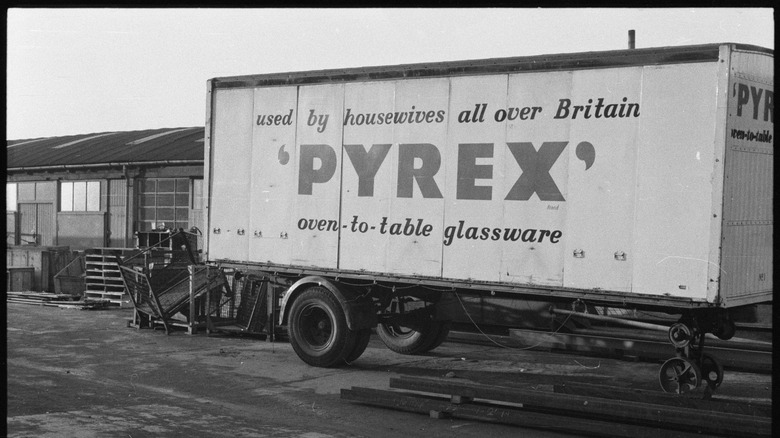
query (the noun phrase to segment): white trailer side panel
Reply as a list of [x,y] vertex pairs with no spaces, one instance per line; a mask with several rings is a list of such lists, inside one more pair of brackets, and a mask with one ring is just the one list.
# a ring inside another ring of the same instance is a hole
[[295,175],[290,169],[298,160],[298,150],[296,142],[297,112],[297,87],[275,87],[254,89],[254,104],[252,136],[251,173],[249,192],[251,197],[249,222],[251,227],[246,231],[248,246],[248,260],[282,264],[292,264],[292,241],[289,237],[292,221],[292,209],[294,198],[290,193],[290,188],[296,186]]
[[[426,189],[425,197],[420,190],[419,183],[411,183],[408,178],[404,180],[397,173],[391,186],[395,189],[395,195],[389,199],[394,223],[404,223],[404,237],[396,236],[387,243],[397,242],[402,243],[401,247],[390,244],[386,246],[387,255],[390,272],[401,274],[410,272],[425,276],[440,277],[442,270],[442,238],[440,230],[445,218],[445,199],[436,196],[432,189]],[[445,78],[397,81],[396,86],[396,111],[414,111],[415,122],[421,120],[421,113],[425,113],[425,123],[412,123],[395,126],[395,143],[398,147],[397,154],[398,166],[414,169],[425,159],[430,160],[429,155],[435,146],[446,144],[447,124],[446,114],[449,98],[450,81]],[[442,192],[447,183],[445,173],[441,170],[432,178]],[[407,226],[407,219],[412,219],[409,223],[416,228],[413,236],[405,236],[406,232],[410,230]],[[410,153],[416,148],[424,154],[419,158],[410,159]],[[444,167],[444,157],[440,156],[438,160]],[[439,150],[440,155],[446,155],[445,151]],[[412,192],[408,192],[410,183]]]
[[296,185],[287,188],[289,195],[293,197],[293,227],[288,237],[293,240],[291,262],[295,265],[334,269],[338,269],[338,250],[340,214],[340,199],[342,152],[342,125],[340,116],[343,112],[344,84],[324,84],[313,86],[299,86],[297,131],[298,161],[287,164],[294,167]]
[[395,82],[346,84],[345,97],[344,152],[342,199],[344,214],[341,221],[347,226],[340,242],[341,259],[339,264],[343,269],[364,270],[382,273],[387,265],[390,240],[386,230],[380,230],[382,219],[393,216],[394,210],[391,204],[395,197],[394,182],[397,157],[392,124],[372,125],[365,124],[365,114],[387,113],[395,111]]
[[758,295],[765,295],[773,290],[773,190],[774,151],[773,142],[774,129],[773,120],[774,62],[771,56],[752,52],[734,50],[730,60],[730,81],[727,89],[728,103],[723,200],[722,270],[720,277],[720,293],[723,301],[737,304]]
[[702,63],[681,65],[651,66],[644,68],[642,118],[639,140],[635,146],[637,150],[637,194],[635,218],[635,258],[632,292],[640,294],[665,294],[702,300],[707,298],[708,273],[710,264],[718,261],[710,259],[709,235],[713,218],[711,206],[713,185],[712,179],[721,177],[712,173],[715,163],[718,91],[718,63]]
[[574,73],[569,98],[574,103],[603,103],[607,106],[602,110],[606,115],[617,103],[616,114],[621,115],[620,103],[624,105],[622,112],[626,117],[588,119],[581,116],[569,120],[567,153],[570,157],[567,206],[568,212],[565,230],[564,277],[566,287],[595,288],[625,292],[632,292],[632,270],[637,256],[633,246],[636,234],[651,230],[634,229],[634,215],[636,200],[637,138],[646,115],[645,97],[642,92],[644,76],[642,67],[579,71]]
[[506,145],[506,123],[494,121],[493,114],[497,109],[506,107],[507,75],[488,76],[451,78],[450,83],[450,96],[447,141],[441,148],[444,177],[442,191],[445,200],[443,276],[448,278],[499,281],[502,262],[501,246],[489,238],[483,238],[482,228],[503,227],[505,193],[499,181],[504,181],[503,166],[509,155]]
[[[524,173],[532,170],[525,157],[541,154],[540,150],[546,142],[560,143],[568,142],[570,125],[567,121],[554,118],[552,112],[559,102],[560,97],[570,94],[573,76],[572,71],[508,75],[507,108],[498,108],[493,118],[506,119],[506,143],[497,145],[505,149],[504,162],[499,164],[503,169],[504,181],[495,181],[498,199],[517,198],[512,190],[520,179],[519,187],[528,185],[521,179]],[[572,159],[572,145],[567,143],[561,154],[550,167],[548,172],[557,190],[565,201],[557,200],[557,193],[533,193],[528,200],[514,200],[503,202],[503,228],[520,228],[529,240],[532,232],[524,231],[530,229],[565,232],[567,217],[570,211],[570,167],[574,161],[582,165],[582,161]],[[521,235],[520,241],[499,241],[501,249],[501,281],[518,284],[535,284],[547,286],[564,286],[566,245],[561,242],[551,244],[551,236],[546,236],[542,242],[524,243]],[[521,146],[520,142],[530,144],[534,152],[527,146]]]
[[232,260],[247,261],[248,242],[245,231],[249,229],[250,206],[253,200],[250,196],[252,153],[252,137],[253,89],[214,90],[215,106],[216,110],[212,112],[211,163],[209,206],[209,251],[218,257],[229,254]]
[[[433,233],[434,228],[439,230],[443,219],[443,200],[434,193],[422,193],[414,175],[415,166],[432,165],[441,158],[431,154],[433,148],[429,145],[444,145],[446,130],[446,120],[436,114],[447,109],[449,80],[444,79],[414,80],[348,84],[345,90],[344,140],[345,158],[342,197],[342,234],[340,244],[340,268],[351,270],[419,275],[437,277],[441,275],[441,246],[440,233]],[[410,112],[424,111],[426,118],[435,123],[387,123],[387,114],[407,118]],[[443,174],[435,181],[422,181],[426,188],[443,184]]]

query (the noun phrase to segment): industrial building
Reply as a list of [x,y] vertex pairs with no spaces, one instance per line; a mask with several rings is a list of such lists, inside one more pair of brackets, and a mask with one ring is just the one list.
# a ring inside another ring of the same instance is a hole
[[[57,254],[100,248],[135,248],[135,233],[161,229],[190,229],[202,227],[203,199],[204,127],[183,127],[120,132],[109,132],[7,141],[6,195],[7,201],[7,267],[35,267],[35,277],[30,288],[34,290],[54,290],[52,277],[61,266],[55,259],[68,260]],[[13,273],[12,269],[7,272],[9,283]],[[50,263],[45,262],[49,253]]]
[[67,246],[75,250],[97,247],[133,247],[135,232],[159,228],[186,229],[202,226],[203,161],[204,127],[190,127],[118,132],[111,132],[22,140],[7,141],[7,245]]

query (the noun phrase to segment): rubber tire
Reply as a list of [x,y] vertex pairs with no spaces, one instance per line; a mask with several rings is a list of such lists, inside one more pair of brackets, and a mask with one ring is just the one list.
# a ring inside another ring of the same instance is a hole
[[440,346],[447,338],[450,331],[451,325],[452,324],[448,321],[441,323],[440,331],[436,338],[428,349],[427,351],[430,351]]
[[344,359],[347,365],[349,365],[360,357],[366,349],[370,341],[371,334],[372,330],[370,329],[364,329],[357,331],[356,336],[356,342],[352,352],[347,355]]
[[292,347],[301,360],[310,365],[318,367],[332,367],[344,364],[345,358],[354,351],[357,339],[356,332],[348,329],[345,314],[340,304],[330,291],[320,286],[314,286],[303,291],[295,300],[290,311],[288,329]]
[[423,331],[410,330],[406,333],[402,335],[397,334],[391,326],[384,324],[377,325],[377,333],[386,346],[391,350],[398,353],[408,355],[413,355],[424,354],[439,345],[433,345],[438,341],[443,342],[446,335],[441,339],[438,339],[443,330],[444,322],[431,321]]

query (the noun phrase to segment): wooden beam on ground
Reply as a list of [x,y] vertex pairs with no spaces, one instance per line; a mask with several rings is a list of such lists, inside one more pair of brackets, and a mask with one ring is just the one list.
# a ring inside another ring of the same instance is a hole
[[49,306],[56,307],[57,305],[49,302],[45,300],[34,299],[18,298],[13,298],[9,297],[6,301],[10,303],[29,304],[43,306]]
[[60,294],[45,292],[16,291],[7,291],[6,294],[9,297],[15,297],[35,299],[79,299],[82,297],[68,294]]
[[424,392],[452,395],[519,404],[525,409],[531,408],[538,411],[564,413],[612,421],[639,423],[653,427],[671,428],[713,434],[724,434],[731,437],[771,436],[771,419],[735,414],[725,414],[721,412],[711,412],[679,407],[671,407],[628,401],[604,399],[596,397],[562,394],[550,392],[510,388],[453,381],[452,379],[434,379],[410,377],[391,378],[389,387]]
[[6,302],[12,303],[42,306],[77,309],[100,309],[108,307],[108,300],[92,301],[94,300],[78,301],[59,301],[35,299],[12,297],[8,297]]
[[555,393],[587,396],[618,400],[630,401],[703,410],[715,411],[733,414],[747,415],[757,417],[772,417],[772,406],[752,403],[737,403],[716,398],[708,399],[689,397],[655,391],[650,391],[638,389],[632,389],[603,385],[574,382],[569,382],[553,386]]
[[556,432],[607,438],[614,437],[656,438],[660,436],[686,438],[704,436],[700,434],[636,425],[610,423],[605,421],[567,417],[559,415],[519,410],[504,406],[483,404],[452,404],[447,400],[413,394],[366,388],[353,387],[352,389],[341,389],[341,399],[410,412],[427,414],[433,418],[456,418],[497,423]]

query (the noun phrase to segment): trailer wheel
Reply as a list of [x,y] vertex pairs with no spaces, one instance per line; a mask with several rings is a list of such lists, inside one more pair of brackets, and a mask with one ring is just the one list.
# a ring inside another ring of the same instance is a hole
[[441,325],[439,333],[428,350],[428,352],[440,346],[447,338],[450,331],[451,325],[452,324],[448,321],[440,323]]
[[351,353],[348,354],[345,358],[345,363],[350,364],[361,356],[366,349],[369,343],[371,334],[371,329],[364,329],[357,331],[355,345]]
[[356,332],[349,330],[343,310],[334,296],[326,288],[316,286],[303,291],[295,300],[290,311],[289,323],[288,327],[291,345],[298,356],[305,362],[311,365],[321,367],[331,367],[343,364],[347,356],[354,353],[357,339]]
[[439,345],[446,339],[446,335],[449,331],[448,324],[445,331],[445,323],[436,321],[431,321],[422,331],[418,331],[405,327],[389,324],[379,324],[377,327],[377,333],[381,339],[389,349],[400,354],[413,355],[426,353]]

